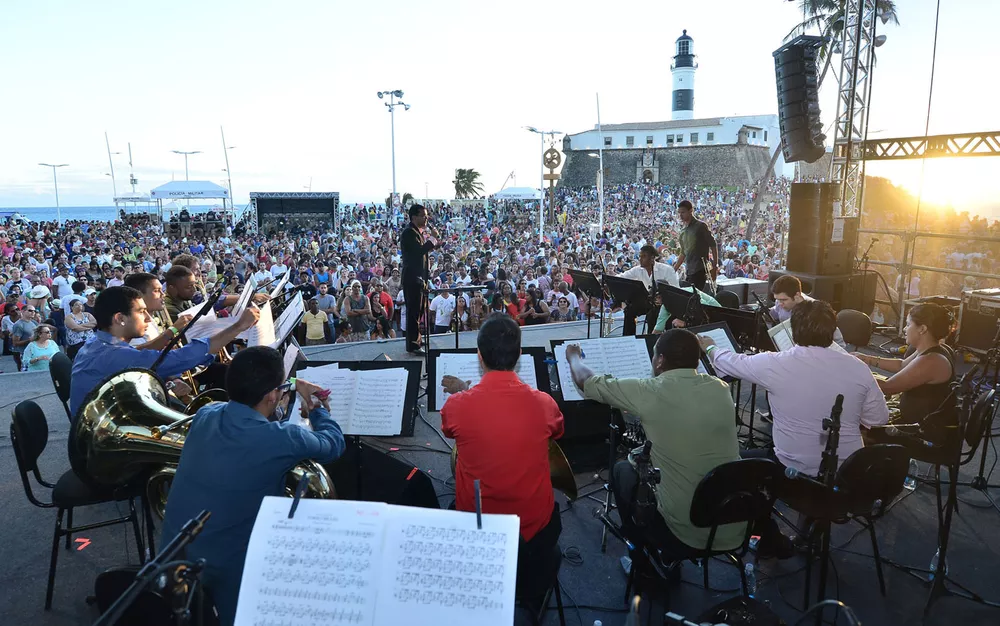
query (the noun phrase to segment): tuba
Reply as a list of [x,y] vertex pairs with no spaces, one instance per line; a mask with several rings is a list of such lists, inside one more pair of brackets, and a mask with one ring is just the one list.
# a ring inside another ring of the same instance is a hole
[[[167,407],[167,397],[162,380],[146,369],[130,369],[113,375],[89,393],[72,424],[69,440],[69,458],[74,472],[85,482],[106,487],[120,487],[138,480],[147,480],[146,493],[152,508],[159,517],[163,518],[169,489],[185,442],[190,416]],[[306,497],[319,498],[335,497],[331,479],[322,466],[312,461],[304,461],[290,470],[285,479],[285,493],[293,496],[295,487],[303,474],[310,477]]]

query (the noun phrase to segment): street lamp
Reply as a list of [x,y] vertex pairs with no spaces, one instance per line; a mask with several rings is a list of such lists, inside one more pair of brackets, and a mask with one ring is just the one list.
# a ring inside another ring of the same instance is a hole
[[188,173],[188,156],[194,154],[200,154],[202,151],[188,151],[172,150],[173,153],[180,154],[184,156],[185,168],[185,181],[189,180]]
[[69,164],[57,164],[39,163],[39,165],[52,168],[57,212],[57,223],[61,225],[61,211],[59,201],[56,169],[60,167],[65,167]]
[[[403,96],[403,90],[387,90],[377,92],[378,99],[383,99],[387,95],[391,98],[389,102],[384,103],[390,113],[391,123],[392,185],[392,194],[391,198],[394,203],[397,192],[396,187],[395,155],[394,138],[394,111],[396,106],[403,106],[405,111],[410,110],[410,105],[405,103],[401,100]],[[386,207],[387,215],[387,226],[390,220],[390,207]]]
[[226,167],[224,171],[227,173],[227,179],[230,197],[230,208],[234,207],[234,200],[231,179],[230,165],[228,159],[228,149],[235,149],[235,146],[227,146],[226,144],[223,127],[220,124],[220,131],[224,152]]
[[561,131],[542,131],[532,126],[525,126],[524,129],[540,135],[541,145],[540,176],[539,199],[539,244],[543,239],[543,230],[544,218],[543,214],[544,196],[544,164],[545,142],[545,136],[549,135],[553,137],[557,134],[561,134]]

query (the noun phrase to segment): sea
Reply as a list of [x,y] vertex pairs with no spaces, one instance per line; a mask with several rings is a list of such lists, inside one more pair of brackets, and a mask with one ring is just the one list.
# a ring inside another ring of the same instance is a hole
[[[110,222],[118,218],[118,210],[114,205],[108,206],[63,207],[59,210],[55,207],[6,207],[0,208],[0,219],[5,219],[17,213],[32,222],[45,221],[55,221],[57,217],[57,211],[61,211],[62,221],[73,220],[98,221]],[[191,213],[207,212],[210,208],[218,210],[219,205],[193,205],[188,208]],[[243,207],[238,207],[236,211],[240,211]],[[129,213],[138,212],[130,209]]]

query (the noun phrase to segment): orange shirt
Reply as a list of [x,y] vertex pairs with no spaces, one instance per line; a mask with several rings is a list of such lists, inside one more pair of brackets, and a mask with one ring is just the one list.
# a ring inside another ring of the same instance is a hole
[[490,371],[484,375],[480,383],[468,390],[449,397],[441,411],[442,429],[445,435],[455,439],[458,450],[456,469],[456,509],[463,511],[475,511],[473,480],[480,479],[483,513],[514,514],[519,515],[521,536],[528,541],[549,522],[554,504],[548,457],[548,441],[562,436],[564,428],[563,417],[553,397],[525,385],[512,371]]

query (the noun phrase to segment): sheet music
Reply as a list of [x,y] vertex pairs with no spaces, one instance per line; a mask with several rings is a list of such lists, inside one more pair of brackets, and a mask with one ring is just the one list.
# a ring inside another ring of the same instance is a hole
[[790,319],[774,326],[768,330],[768,334],[771,338],[778,351],[784,351],[795,346],[792,336],[790,324]]
[[315,624],[374,624],[387,505],[380,503],[301,499],[293,519],[287,519],[292,499],[269,496],[263,500],[249,541],[239,597],[235,624],[246,626],[311,626]]
[[555,346],[555,354],[559,379],[564,401],[583,401],[583,397],[573,381],[565,354],[567,344],[578,343],[584,353],[583,360],[596,374],[609,374],[616,378],[646,378],[652,376],[652,368],[647,347],[644,339],[633,337],[618,337],[569,342]]
[[232,310],[231,316],[238,318],[246,308],[251,300],[252,295],[255,293],[257,285],[257,280],[252,274],[244,286],[244,288]]
[[[441,386],[441,381],[445,375],[450,375],[464,381],[469,381],[473,387],[480,382],[483,374],[477,353],[440,353],[436,359],[435,391],[436,407],[439,412],[451,394],[446,393]],[[514,370],[520,380],[532,388],[537,390],[537,376],[535,368],[534,358],[530,355],[522,354]]]
[[373,436],[392,436],[399,435],[401,431],[408,376],[408,371],[403,368],[394,367],[382,369],[356,371],[356,391],[353,405],[350,414],[350,427],[344,434],[351,434]]
[[299,319],[304,313],[304,306],[301,292],[297,292],[293,298],[288,304],[275,324],[275,338],[271,346],[277,348],[292,332]]
[[260,311],[260,316],[257,323],[252,327],[240,334],[239,338],[247,340],[248,346],[270,346],[276,342],[276,333],[270,305],[265,305]]
[[[325,388],[330,388],[329,382],[324,378],[327,371],[338,370],[339,366],[335,363],[329,365],[300,369],[297,376],[306,381]],[[331,417],[343,427],[338,418],[345,419],[347,415],[346,404],[341,406],[341,397],[335,398],[331,396],[330,401]],[[301,412],[296,412],[288,418],[290,423],[312,430],[311,422],[301,416]],[[291,369],[288,369],[287,360],[288,351],[286,353],[286,366],[287,376],[291,376]],[[289,346],[289,352],[299,350],[297,346]],[[294,363],[291,368],[294,369]]]
[[739,352],[730,340],[728,335],[725,330],[720,328],[697,332],[699,335],[703,335],[712,339],[719,348],[725,348],[735,352]]
[[297,345],[292,344],[288,346],[283,356],[283,360],[285,376],[286,379],[290,377],[294,369],[297,360],[301,352]]
[[291,273],[290,271],[282,272],[281,278],[272,290],[269,295],[270,298],[273,299],[279,296],[283,292],[284,288],[288,281]]
[[514,515],[482,515],[482,530],[477,530],[475,513],[390,506],[379,579],[375,626],[457,624],[474,624],[478,626],[508,626],[513,623],[514,596],[517,562],[519,520]]

